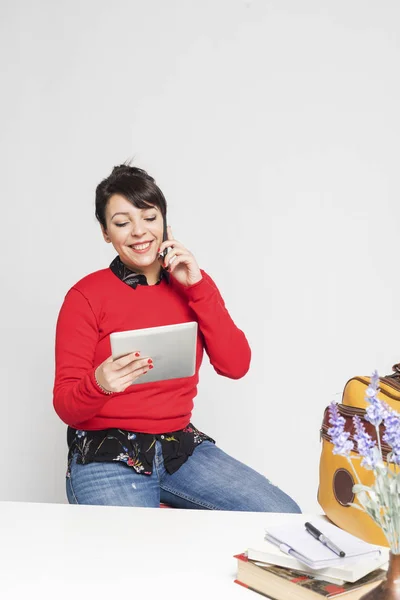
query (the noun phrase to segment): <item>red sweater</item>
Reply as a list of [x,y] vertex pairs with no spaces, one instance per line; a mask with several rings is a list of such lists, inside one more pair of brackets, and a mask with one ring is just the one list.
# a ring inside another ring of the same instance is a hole
[[[193,400],[197,393],[198,374],[205,348],[212,364],[217,373],[233,379],[241,378],[248,370],[250,362],[250,348],[243,332],[236,327],[225,307],[222,297],[212,279],[202,270],[202,281],[188,287],[181,286],[171,275],[169,283],[164,279],[157,285],[132,288],[119,279],[108,267],[86,276],[67,293],[58,318],[56,334],[56,367],[53,402],[56,412],[65,423],[76,429],[95,430],[114,428],[146,433],[163,433],[182,429],[190,422]],[[109,335],[113,332],[194,321],[198,322],[196,373],[191,377],[130,386],[123,392],[105,395],[97,385],[94,376],[95,369],[111,354]]]

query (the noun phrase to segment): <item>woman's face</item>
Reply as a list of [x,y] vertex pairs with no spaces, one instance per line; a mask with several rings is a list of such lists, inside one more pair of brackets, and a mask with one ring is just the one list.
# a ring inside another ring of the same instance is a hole
[[145,274],[158,273],[160,268],[158,260],[158,250],[163,240],[163,217],[158,207],[151,207],[144,209],[140,209],[134,206],[121,195],[115,194],[108,201],[105,214],[107,229],[102,231],[105,241],[112,244],[119,255],[123,263],[134,271]]

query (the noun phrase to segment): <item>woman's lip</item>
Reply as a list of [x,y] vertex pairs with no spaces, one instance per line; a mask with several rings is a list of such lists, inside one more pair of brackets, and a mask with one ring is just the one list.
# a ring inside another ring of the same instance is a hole
[[148,252],[148,251],[151,247],[151,245],[153,241],[149,241],[151,242],[144,242],[149,244],[147,248],[141,250],[135,249],[133,246],[135,245],[131,245],[130,247],[135,253],[139,253],[140,254]]

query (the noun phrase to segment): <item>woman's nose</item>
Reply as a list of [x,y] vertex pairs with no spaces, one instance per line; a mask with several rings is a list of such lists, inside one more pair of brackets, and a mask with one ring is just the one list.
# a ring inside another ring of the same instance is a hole
[[139,223],[133,223],[131,230],[131,235],[134,237],[141,237],[145,232],[145,227],[143,223],[137,222]]

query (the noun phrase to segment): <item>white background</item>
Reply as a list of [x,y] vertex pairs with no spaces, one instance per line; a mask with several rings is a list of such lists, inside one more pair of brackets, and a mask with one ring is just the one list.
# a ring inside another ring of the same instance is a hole
[[1,402],[0,499],[65,502],[66,428],[52,409],[55,322],[65,293],[80,277],[108,265],[115,253],[104,243],[94,216],[94,187],[118,164],[131,157],[154,176],[169,201],[169,219],[175,237],[187,245],[218,284],[233,318],[247,335],[253,350],[252,368],[244,380],[231,381],[216,375],[205,358],[193,422],[216,439],[223,449],[257,469],[296,498],[304,511],[316,509],[320,445],[319,428],[324,407],[339,396],[348,377],[378,369],[383,375],[400,359],[398,250],[399,208],[400,5],[394,0],[170,0],[2,1],[0,11],[2,49],[1,140]]

